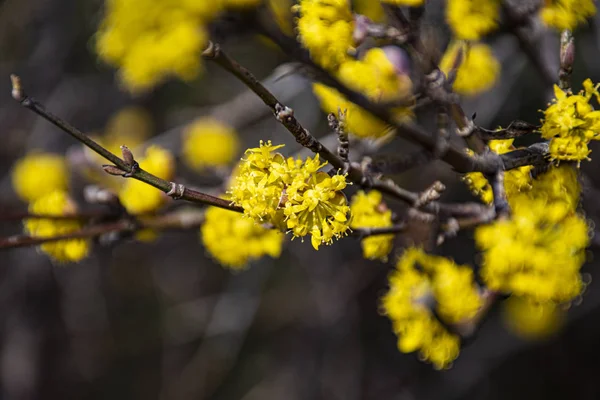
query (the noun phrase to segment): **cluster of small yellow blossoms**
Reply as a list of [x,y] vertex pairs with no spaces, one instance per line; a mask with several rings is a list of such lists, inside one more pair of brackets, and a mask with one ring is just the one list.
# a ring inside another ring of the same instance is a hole
[[491,47],[485,44],[479,43],[474,43],[468,44],[461,41],[455,41],[450,44],[443,57],[440,63],[440,68],[444,73],[448,74],[453,67],[454,63],[459,51],[463,52],[462,62],[460,63],[456,72],[456,78],[453,84],[453,88],[456,93],[472,96],[488,90],[492,87],[499,77],[501,67],[499,62],[494,56]]
[[584,217],[576,212],[580,190],[576,172],[571,166],[563,165],[559,167],[551,167],[549,171],[532,181],[531,189],[514,195],[510,201],[512,213],[511,218],[498,220],[491,224],[478,227],[475,232],[476,243],[483,251],[481,277],[488,287],[494,290],[525,297],[535,302],[561,303],[570,301],[581,293],[583,285],[579,271],[585,260],[584,250],[589,243],[588,226]]
[[266,143],[261,141],[260,147],[248,149],[244,157],[238,166],[229,192],[233,203],[243,208],[245,215],[260,223],[270,223],[281,229],[290,229],[294,237],[303,237],[310,234],[313,247],[317,250],[321,244],[331,244],[334,238],[339,238],[347,233],[349,226],[349,207],[343,191],[347,184],[345,175],[338,174],[331,176],[319,170],[328,163],[321,163],[318,155],[313,158],[308,158],[304,161],[290,157],[286,159],[274,151],[284,146],[273,146],[270,141]]
[[[133,179],[127,179],[119,190],[118,196],[121,203],[130,214],[140,214],[149,213],[157,210],[167,199],[163,192],[143,182]],[[144,157],[138,161],[140,168],[164,180],[171,180],[175,171],[175,163],[173,155],[169,151],[157,146],[150,146],[146,151]]]
[[448,0],[446,11],[446,19],[456,38],[468,40],[477,40],[486,34],[496,29],[499,23],[501,0]]
[[284,237],[283,233],[275,229],[266,228],[241,214],[216,207],[208,207],[205,216],[205,221],[200,230],[202,242],[211,256],[223,266],[234,269],[244,269],[250,261],[256,260],[266,255],[276,258],[280,256]]
[[204,117],[198,119],[190,124],[185,130],[183,140],[183,158],[186,164],[195,170],[200,171],[213,167],[221,167],[229,165],[238,153],[239,149],[239,143],[237,132],[230,126],[218,120],[211,117]]
[[16,162],[11,173],[13,187],[18,196],[23,200],[27,202],[31,202],[56,190],[66,190],[68,187],[69,176],[66,162],[64,157],[55,154],[39,152],[31,152]]
[[[367,193],[360,191],[353,196],[350,207],[352,217],[350,227],[353,228],[380,228],[392,226],[392,212],[385,204],[382,200],[382,195],[379,191],[373,190]],[[361,241],[363,251],[363,256],[368,259],[387,261],[388,254],[391,252],[394,240],[394,234],[369,236]]]
[[585,22],[587,18],[593,16],[596,12],[596,7],[593,0],[546,0],[543,7],[540,12],[540,17],[545,24],[556,29],[561,30],[567,29],[572,30],[577,26]]
[[[512,170],[506,171],[504,175],[504,189],[510,204],[515,195],[524,191],[530,190],[532,181],[531,174],[532,166],[524,166]],[[493,192],[490,184],[483,174],[479,172],[472,172],[464,175],[463,179],[467,184],[473,194],[479,197],[485,204],[492,204],[493,200]],[[488,143],[490,151],[499,154],[503,154],[516,149],[513,145],[514,138],[504,140],[493,140]]]
[[533,340],[546,338],[559,330],[563,324],[565,315],[565,311],[564,307],[551,303],[538,303],[534,302],[529,299],[513,295],[503,303],[503,311],[502,315],[504,323],[508,330],[520,337],[526,339]]
[[382,300],[383,311],[391,319],[394,331],[398,337],[398,349],[406,353],[418,351],[420,358],[431,363],[438,369],[447,368],[458,357],[460,349],[460,338],[449,332],[433,313],[432,307],[436,307],[438,316],[446,323],[453,324],[465,321],[474,317],[482,305],[482,300],[473,278],[473,271],[465,266],[458,266],[452,261],[443,257],[431,256],[416,248],[408,248],[399,260],[394,271],[389,278],[389,290]]
[[[57,216],[63,216],[76,214],[77,209],[75,204],[69,197],[66,191],[60,190],[55,190],[38,198],[29,205],[29,212],[35,214]],[[90,244],[88,240],[84,239],[69,239],[44,243],[40,246],[41,250],[55,260],[62,263],[79,261],[88,255],[90,248]],[[24,226],[26,232],[33,237],[44,238],[55,237],[68,234],[78,230],[82,227],[81,223],[75,220],[36,219],[26,219]]]
[[335,70],[344,62],[349,59],[348,51],[354,51],[353,29],[354,30],[353,14],[348,0],[300,0],[298,5],[293,8],[299,15],[297,22],[299,37],[304,47],[308,49],[313,60],[326,69]]
[[103,60],[120,68],[120,78],[128,89],[134,92],[148,89],[168,77],[174,76],[187,80],[195,78],[201,70],[201,53],[208,41],[205,25],[226,8],[245,7],[258,5],[262,0],[230,0],[208,1],[186,0],[106,0],[104,18],[97,34],[96,49]]
[[578,94],[566,93],[555,85],[555,98],[553,102],[544,112],[544,117],[542,121],[541,134],[546,139],[550,139],[550,156],[556,160],[571,160],[580,161],[588,158],[589,153],[588,144],[591,140],[600,140],[600,111],[595,111],[589,100],[594,96],[600,103],[599,85],[595,85],[588,79],[583,82],[584,89]]
[[[397,100],[409,98],[412,90],[412,83],[408,75],[397,73],[396,68],[388,58],[385,51],[380,48],[373,48],[366,52],[362,59],[348,61],[341,65],[336,76],[348,87],[365,95],[374,102],[391,102]],[[347,110],[346,121],[347,128],[350,133],[362,138],[376,138],[384,136],[390,133],[390,127],[376,117],[349,101],[336,90],[316,82],[313,86],[313,91],[320,101],[323,111],[337,113],[338,109]],[[400,107],[393,110],[398,117],[408,119],[413,115],[409,108]]]

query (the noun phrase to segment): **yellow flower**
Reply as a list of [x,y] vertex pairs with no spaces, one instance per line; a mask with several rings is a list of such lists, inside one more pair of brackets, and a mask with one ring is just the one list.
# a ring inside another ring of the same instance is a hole
[[290,229],[294,237],[302,237],[310,234],[312,246],[316,249],[322,244],[331,244],[334,238],[338,238],[344,235],[349,227],[348,222],[349,209],[346,198],[342,191],[347,184],[344,175],[331,176],[319,170],[328,163],[321,163],[318,155],[314,158],[308,158],[304,161],[290,157],[286,160],[280,153],[272,153],[283,146],[273,146],[270,141],[265,144],[262,140],[259,148],[248,149],[245,156],[239,164],[229,192],[233,203],[244,208],[244,213],[258,222],[269,222],[277,227]]
[[280,257],[284,235],[276,229],[268,229],[242,214],[215,207],[208,207],[205,216],[205,221],[200,230],[202,242],[212,257],[225,267],[236,269],[244,269],[250,261],[258,259],[266,255],[275,258]]
[[196,170],[201,171],[207,167],[215,167],[226,166],[232,162],[238,151],[239,143],[236,131],[231,127],[220,121],[210,117],[206,117],[198,119],[189,125],[184,133],[183,148],[183,157],[187,165]]
[[535,303],[525,298],[512,296],[503,303],[503,317],[504,323],[509,330],[516,335],[523,338],[532,340],[545,338],[553,334],[559,330],[563,324],[565,316],[565,312],[561,307],[551,303]]
[[[350,228],[370,228],[387,227],[392,226],[392,212],[382,201],[382,194],[375,189],[367,193],[360,191],[353,197],[350,207],[352,218]],[[365,238],[361,242],[364,257],[368,259],[378,259],[386,262],[388,255],[392,249],[394,238],[393,233],[388,235],[378,235]]]
[[437,368],[447,368],[458,357],[460,348],[460,338],[446,330],[433,314],[431,307],[437,306],[439,315],[447,322],[459,322],[474,316],[481,305],[481,299],[473,280],[472,271],[467,267],[458,266],[451,261],[442,257],[429,256],[419,249],[409,248],[403,254],[389,278],[389,290],[382,300],[383,311],[391,319],[394,331],[398,337],[398,349],[406,353],[418,350],[421,358],[432,363]]
[[531,190],[513,197],[511,202],[512,214],[510,220],[500,220],[488,225],[478,227],[475,232],[476,243],[483,251],[482,278],[491,289],[526,297],[536,302],[549,302],[558,303],[570,301],[582,291],[582,283],[579,271],[585,260],[584,250],[589,243],[588,226],[584,217],[576,213],[579,185],[574,174],[567,172],[569,166],[553,167],[539,179],[533,180]]
[[32,152],[17,161],[13,167],[11,176],[12,180],[12,184],[18,196],[24,201],[31,202],[56,190],[66,190],[68,187],[68,173],[66,161],[63,157],[54,154],[37,152]]
[[[504,175],[504,187],[507,198],[510,204],[514,196],[522,192],[530,190],[532,181],[531,174],[532,166],[524,166],[512,170],[506,171]],[[472,172],[464,175],[463,179],[466,183],[473,194],[479,197],[486,204],[492,204],[493,200],[493,195],[491,186],[483,174],[478,172]],[[503,154],[516,149],[513,145],[514,138],[504,140],[491,140],[488,144],[491,151],[498,154]]]
[[596,12],[596,8],[593,0],[545,0],[544,5],[540,12],[541,20],[547,25],[556,29],[561,30],[567,29],[572,30],[576,28],[580,24],[585,22],[587,18],[593,16]]
[[[45,243],[40,246],[41,250],[55,260],[62,263],[79,261],[86,257],[90,249],[89,241],[85,239],[69,239]],[[77,210],[75,203],[71,200],[66,192],[61,190],[56,190],[38,198],[29,205],[29,212],[35,214],[39,214],[59,216],[75,214]],[[69,234],[82,228],[82,224],[75,220],[30,219],[25,221],[24,227],[26,232],[33,237],[46,238],[54,237]]]
[[554,85],[555,98],[552,103],[544,112],[544,118],[542,122],[541,133],[543,138],[550,139],[550,154],[553,159],[560,160],[570,160],[579,161],[588,158],[589,153],[588,144],[591,140],[600,140],[600,111],[595,111],[589,100],[594,96],[598,102],[600,98],[597,85],[594,86],[590,79],[583,82],[584,89],[578,94],[565,93],[558,86]]
[[457,71],[456,79],[453,85],[454,92],[464,95],[472,96],[488,90],[492,87],[498,78],[500,71],[500,65],[494,56],[491,48],[487,45],[479,43],[473,43],[468,45],[463,42],[456,41],[451,43],[444,55],[440,63],[440,67],[444,73],[448,74],[452,67],[458,53],[462,48],[463,54],[463,59]]
[[324,68],[333,70],[349,58],[348,52],[354,50],[353,33],[354,25],[352,12],[348,0],[300,0],[299,4],[293,8],[300,14],[297,23],[299,38],[304,47],[308,49],[312,58]]
[[[167,198],[161,191],[145,183],[128,177],[118,194],[120,201],[130,214],[141,214],[156,211],[159,207],[163,205]],[[140,168],[164,180],[171,180],[174,174],[175,162],[172,154],[168,151],[158,146],[152,146],[147,149],[144,157],[138,161]]]
[[[341,65],[338,72],[338,78],[349,88],[362,93],[375,102],[390,102],[410,98],[412,91],[412,83],[408,75],[396,72],[396,67],[389,61],[384,50],[379,48],[373,48],[366,53],[362,60],[356,60],[348,61]],[[349,133],[362,138],[378,138],[390,134],[392,130],[389,126],[363,109],[350,102],[336,90],[317,83],[313,87],[313,91],[320,101],[324,111],[330,113],[337,113],[338,109],[347,110],[346,122]],[[412,117],[412,111],[405,107],[399,107],[393,110],[398,118],[407,120]]]
[[97,35],[96,49],[101,58],[112,65],[119,67],[121,80],[130,91],[135,92],[146,90],[172,76],[187,80],[195,78],[201,70],[201,51],[205,48],[208,39],[203,23],[207,19],[214,17],[221,9],[220,2],[216,1],[168,0],[164,1],[140,0],[114,0],[106,2],[105,15]]
[[500,0],[448,0],[448,4],[446,10],[446,19],[455,36],[460,39],[473,40],[478,40],[484,35],[495,29],[498,25],[500,9]]

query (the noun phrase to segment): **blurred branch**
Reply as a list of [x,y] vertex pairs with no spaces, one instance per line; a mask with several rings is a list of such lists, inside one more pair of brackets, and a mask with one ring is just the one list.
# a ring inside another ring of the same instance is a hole
[[186,189],[183,185],[161,179],[143,170],[134,162],[128,163],[103,147],[79,130],[60,118],[47,111],[43,105],[25,94],[21,85],[20,78],[15,75],[11,75],[11,79],[13,87],[12,92],[13,98],[19,102],[22,106],[26,107],[61,129],[86,146],[114,164],[113,166],[106,166],[105,169],[110,174],[133,178],[142,181],[164,192],[175,199],[181,199],[197,203],[205,204],[227,209],[234,211],[241,212],[241,208],[233,205],[229,201],[200,192],[190,189]]
[[181,229],[191,229],[200,226],[204,220],[204,211],[180,211],[166,215],[134,220],[129,217],[118,221],[86,227],[66,234],[49,237],[36,237],[24,235],[17,235],[9,237],[0,238],[0,249],[8,249],[31,246],[63,240],[82,238],[95,238],[110,233],[132,233],[144,229],[164,230]]

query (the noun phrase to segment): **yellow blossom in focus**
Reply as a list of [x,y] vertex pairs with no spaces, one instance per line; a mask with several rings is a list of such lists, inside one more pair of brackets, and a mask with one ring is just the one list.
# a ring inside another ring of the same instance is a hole
[[447,322],[456,322],[473,317],[481,305],[481,299],[473,280],[472,272],[469,268],[458,266],[451,261],[442,257],[429,256],[419,249],[409,248],[403,254],[389,278],[389,290],[382,300],[383,311],[392,321],[394,331],[398,337],[398,349],[406,353],[418,351],[421,358],[432,363],[438,369],[447,368],[458,357],[460,349],[460,341],[459,337],[447,331],[434,315],[430,307],[437,306],[439,315]]
[[348,0],[301,0],[294,10],[300,14],[297,23],[299,38],[304,47],[308,49],[313,60],[326,69],[334,70],[345,61],[349,59],[348,51],[354,51],[353,33],[354,25],[352,11]]
[[268,229],[241,214],[231,211],[216,207],[208,207],[205,216],[205,221],[200,230],[202,242],[212,257],[225,267],[236,269],[242,269],[246,267],[248,262],[259,259],[266,255],[276,259],[280,256],[284,237],[283,233],[275,229]]
[[345,196],[342,191],[347,185],[344,175],[329,176],[326,172],[318,171],[328,163],[321,163],[318,155],[313,158],[308,158],[304,161],[290,157],[286,159],[280,154],[273,152],[283,146],[273,146],[270,141],[266,143],[261,141],[260,147],[248,149],[238,167],[229,192],[233,203],[242,207],[246,215],[258,222],[270,222],[276,227],[289,229],[295,237],[303,237],[310,234],[313,247],[317,250],[321,244],[331,244],[334,239],[345,235],[349,227],[348,216],[350,210]]
[[460,39],[471,40],[478,40],[484,35],[497,28],[500,14],[500,0],[448,0],[446,11],[446,19],[455,36]]
[[472,96],[488,90],[492,87],[498,78],[500,71],[500,64],[494,56],[490,46],[480,43],[473,43],[468,45],[463,42],[455,41],[447,49],[440,63],[440,69],[447,75],[452,68],[458,53],[462,48],[463,54],[462,61],[456,73],[456,79],[453,84],[453,88],[455,92],[463,95]]
[[[350,207],[352,218],[350,228],[379,228],[392,226],[392,212],[382,201],[382,194],[375,189],[367,193],[360,191],[353,196]],[[378,259],[386,262],[388,256],[393,246],[394,234],[370,236],[360,241],[363,251],[363,256],[368,259]]]
[[[362,93],[375,102],[389,102],[411,98],[412,84],[409,75],[397,73],[394,66],[388,59],[384,51],[378,47],[368,50],[361,60],[348,61],[341,65],[338,72],[338,78],[349,88]],[[320,101],[324,111],[330,113],[337,113],[338,109],[347,110],[346,122],[349,133],[362,138],[377,138],[385,136],[391,133],[391,128],[386,124],[363,109],[350,102],[336,90],[315,82],[313,86],[313,91]],[[412,116],[412,111],[406,107],[399,107],[393,110],[399,120],[409,120]]]
[[[39,246],[41,250],[55,260],[62,263],[80,261],[88,255],[90,248],[90,244],[88,240],[78,238],[44,243]],[[75,203],[71,200],[66,192],[61,190],[56,190],[38,198],[29,205],[29,212],[33,214],[40,214],[58,216],[62,216],[76,213],[77,209]],[[82,228],[82,224],[76,220],[29,219],[27,219],[24,224],[25,232],[33,237],[46,238],[69,234]]]
[[64,157],[54,154],[37,152],[32,152],[17,161],[13,167],[11,175],[13,188],[19,197],[24,201],[31,202],[56,190],[67,190],[69,177],[67,166]]
[[[531,189],[532,180],[531,175],[532,166],[524,166],[504,172],[504,187],[507,198],[510,204],[513,198],[520,193]],[[466,183],[473,194],[477,196],[486,204],[492,204],[493,200],[493,194],[491,186],[483,174],[479,172],[471,172],[464,175],[463,179]],[[503,154],[516,149],[513,145],[514,138],[504,140],[491,140],[488,144],[491,151],[497,154]]]
[[544,112],[544,118],[542,122],[541,133],[543,138],[550,139],[550,154],[553,159],[578,161],[588,159],[589,152],[588,143],[592,140],[600,140],[600,110],[596,112],[590,102],[593,96],[600,103],[600,95],[598,91],[599,85],[595,85],[588,79],[583,82],[584,89],[578,94],[566,93],[557,86],[554,86],[555,98],[552,103]]
[[572,30],[574,29],[596,13],[596,7],[593,0],[544,0],[544,5],[540,12],[541,19],[545,24],[558,30]]
[[524,298],[512,296],[509,299],[503,302],[503,318],[505,326],[513,333],[518,336],[523,338],[532,340],[545,338],[557,332],[563,324],[565,316],[565,312],[561,307],[551,303],[536,303]]
[[481,275],[487,286],[491,289],[526,297],[536,302],[549,302],[558,303],[570,301],[582,292],[583,285],[579,271],[585,260],[584,250],[589,243],[588,225],[584,217],[576,212],[579,185],[576,176],[572,174],[570,166],[553,167],[539,179],[533,180],[531,190],[513,197],[511,203],[512,214],[510,219],[496,221],[491,224],[478,227],[475,232],[476,245],[483,250],[483,259]]
[[[141,214],[156,211],[159,207],[163,205],[167,198],[162,191],[146,183],[128,177],[124,184],[119,191],[119,199],[128,212],[132,214]],[[174,174],[175,164],[174,158],[170,152],[158,146],[151,146],[146,151],[145,156],[138,161],[141,169],[146,171],[164,180],[171,180]]]
[[206,117],[198,119],[190,124],[185,130],[183,142],[183,158],[187,165],[196,170],[201,171],[207,167],[213,167],[226,166],[231,163],[238,152],[239,146],[239,141],[236,131],[231,127],[220,121],[210,117]]

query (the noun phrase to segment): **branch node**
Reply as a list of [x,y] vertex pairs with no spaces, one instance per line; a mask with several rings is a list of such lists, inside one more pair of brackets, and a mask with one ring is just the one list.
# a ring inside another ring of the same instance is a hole
[[166,194],[176,200],[182,198],[184,194],[186,189],[184,185],[182,184],[178,184],[174,182],[170,182],[171,188]]
[[278,102],[275,106],[275,115],[277,120],[282,123],[293,118],[294,114],[293,109],[290,108],[279,103]]
[[468,119],[464,127],[457,129],[457,134],[462,137],[466,138],[473,134],[475,132],[476,128],[475,124],[474,124],[473,120]]
[[12,97],[16,100],[20,102],[24,101],[26,97],[22,88],[21,81],[20,77],[14,74],[11,74],[10,76],[12,87]]
[[108,164],[103,164],[105,165],[102,165],[103,170],[107,173],[114,176],[125,176],[126,172],[116,166]]

